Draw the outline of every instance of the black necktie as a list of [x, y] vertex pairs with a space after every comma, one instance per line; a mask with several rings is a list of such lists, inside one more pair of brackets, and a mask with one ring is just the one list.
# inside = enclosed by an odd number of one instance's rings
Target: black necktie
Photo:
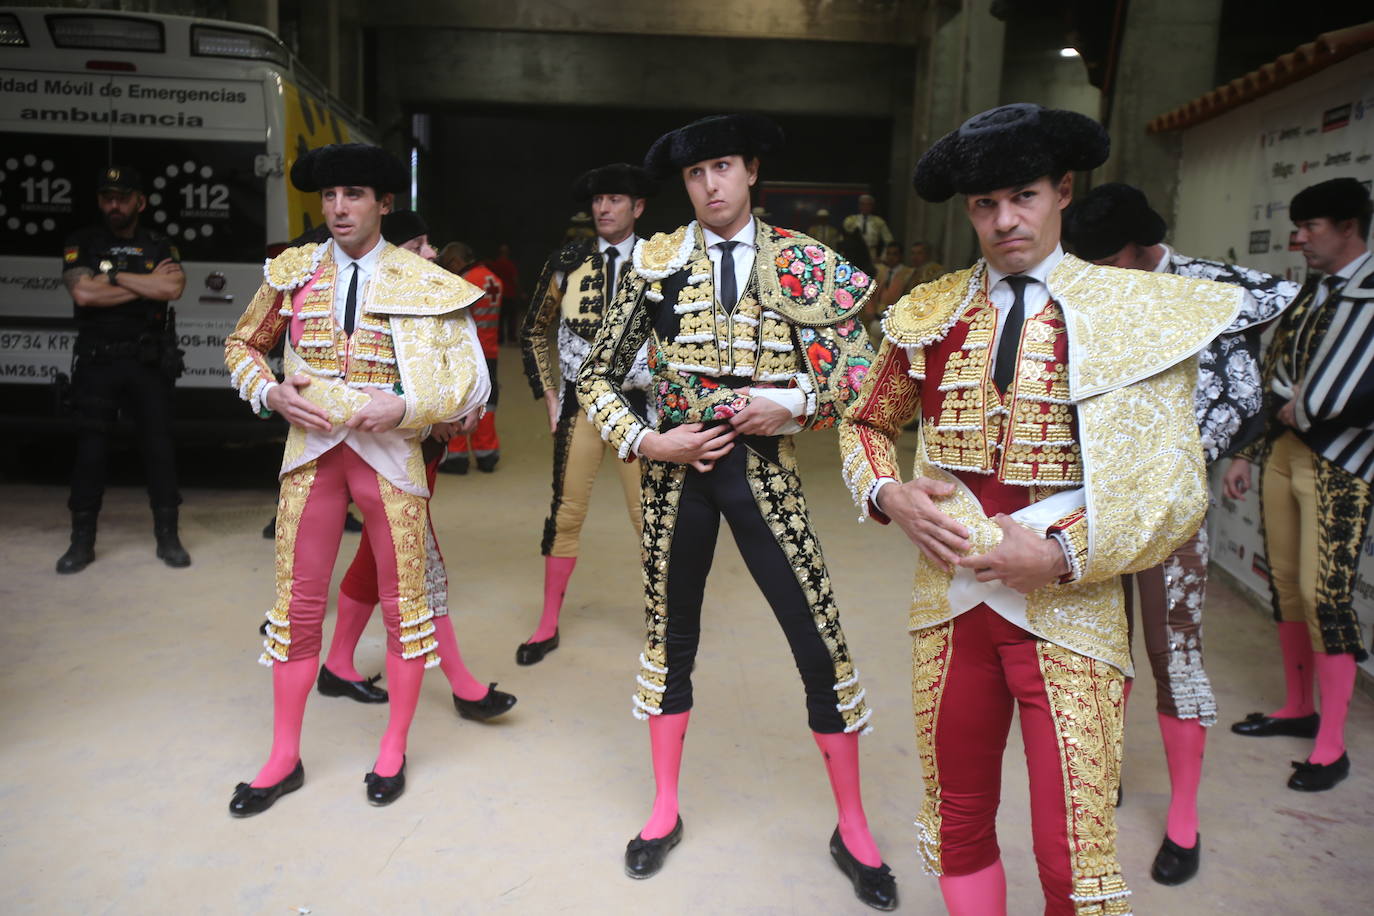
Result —
[[740, 243], [733, 241], [725, 241], [716, 244], [720, 252], [720, 281], [718, 293], [718, 300], [728, 310], [733, 308], [738, 297], [735, 266], [731, 250]]
[[351, 265], [352, 273], [346, 297], [344, 327], [346, 335], [351, 336], [354, 331], [356, 323], [358, 275], [358, 266], [356, 262]]
[[1006, 281], [1013, 291], [1014, 300], [998, 338], [998, 344], [993, 379], [999, 391], [1005, 392], [1013, 380], [1020, 338], [1025, 316], [1024, 290], [1032, 278], [1021, 276], [1007, 276]]
[[617, 275], [615, 263], [619, 253], [618, 248], [611, 246], [605, 250], [606, 263], [604, 283], [603, 287], [605, 295], [605, 304], [609, 305], [614, 298]]
[[1321, 282], [1326, 286], [1327, 292], [1326, 296], [1323, 302], [1328, 301], [1339, 294], [1345, 284], [1347, 278], [1331, 275], [1324, 278]]

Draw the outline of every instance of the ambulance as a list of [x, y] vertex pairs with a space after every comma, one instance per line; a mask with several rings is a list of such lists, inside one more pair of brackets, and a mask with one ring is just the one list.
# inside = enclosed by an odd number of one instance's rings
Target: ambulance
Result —
[[187, 280], [184, 295], [173, 303], [186, 370], [175, 386], [178, 428], [221, 429], [225, 420], [249, 418], [227, 381], [223, 344], [261, 282], [263, 260], [321, 220], [317, 196], [295, 191], [287, 177], [295, 159], [309, 148], [333, 142], [372, 142], [373, 128], [327, 93], [270, 31], [250, 25], [186, 17], [50, 8], [0, 7], [0, 427], [39, 427], [63, 423], [59, 386], [70, 376], [75, 335], [72, 303], [61, 281], [62, 242], [70, 232], [99, 221], [95, 183], [106, 165], [132, 166], [142, 174], [148, 199], [141, 224], [166, 235], [179, 251]]

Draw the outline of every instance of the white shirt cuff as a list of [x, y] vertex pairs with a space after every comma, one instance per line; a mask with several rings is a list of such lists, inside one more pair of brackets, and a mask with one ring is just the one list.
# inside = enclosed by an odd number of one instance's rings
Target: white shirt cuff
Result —
[[750, 387], [749, 392], [751, 397], [767, 399], [786, 408], [793, 418], [778, 429], [777, 435], [788, 435], [800, 432], [803, 428], [796, 418], [805, 414], [806, 404], [806, 394], [799, 389], [789, 388], [760, 388]]
[[867, 495], [867, 500], [872, 510], [880, 514], [881, 510], [876, 499], [881, 488], [889, 484], [896, 484], [900, 483], [897, 479], [890, 477], [879, 477], [871, 486]]

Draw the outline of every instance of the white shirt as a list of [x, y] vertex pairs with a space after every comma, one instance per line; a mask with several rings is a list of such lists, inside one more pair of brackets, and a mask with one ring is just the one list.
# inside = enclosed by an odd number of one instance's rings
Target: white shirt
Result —
[[[1028, 283], [1023, 290], [1024, 316], [1028, 318], [1043, 309], [1050, 299], [1050, 292], [1047, 284], [1048, 276], [1064, 257], [1063, 248], [1057, 244], [1053, 252], [1033, 268], [1015, 275], [1031, 278], [1037, 282]], [[1014, 303], [1015, 294], [1010, 284], [1004, 282], [1009, 275], [998, 270], [989, 263], [987, 269], [987, 285], [989, 300], [997, 311], [997, 326], [999, 337], [1009, 310]], [[995, 340], [991, 349], [995, 357], [998, 344]]]
[[617, 250], [613, 273], [606, 278], [607, 285], [607, 295], [606, 299], [608, 303], [613, 301], [618, 290], [618, 282], [624, 265], [628, 263], [634, 247], [638, 239], [632, 231], [628, 236], [619, 243], [613, 244], [598, 236], [598, 250], [601, 254], [603, 269], [606, 265], [605, 254], [608, 249], [613, 248]]
[[331, 240], [332, 252], [336, 267], [336, 277], [333, 302], [335, 318], [339, 327], [343, 328], [345, 324], [347, 292], [352, 280], [354, 265], [356, 265], [358, 282], [356, 297], [357, 312], [354, 319], [360, 316], [368, 285], [373, 277], [380, 255], [386, 244], [385, 239], [379, 238], [377, 244], [359, 258], [355, 259], [342, 250], [335, 241]]
[[[755, 239], [756, 235], [755, 222], [752, 215], [743, 228], [728, 240], [703, 225], [702, 229], [708, 255], [712, 263], [713, 275], [713, 286], [717, 300], [720, 301], [721, 251], [717, 244], [726, 241], [737, 242], [731, 253], [733, 257], [737, 296], [742, 294], [750, 278], [754, 264], [756, 251]], [[727, 309], [733, 308], [736, 302], [720, 302]]]

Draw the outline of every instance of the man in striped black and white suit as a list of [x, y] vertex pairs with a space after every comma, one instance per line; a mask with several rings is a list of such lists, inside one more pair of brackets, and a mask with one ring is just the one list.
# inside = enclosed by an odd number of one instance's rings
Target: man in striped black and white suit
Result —
[[[1366, 245], [1372, 216], [1369, 190], [1355, 178], [1339, 178], [1308, 187], [1293, 197], [1289, 211], [1312, 276], [1279, 323], [1265, 362], [1266, 412], [1270, 419], [1266, 436], [1228, 469], [1224, 481], [1226, 495], [1239, 500], [1250, 485], [1250, 460], [1261, 460], [1260, 497], [1265, 549], [1271, 573], [1271, 591], [1285, 668], [1287, 698], [1283, 707], [1272, 713], [1254, 713], [1231, 727], [1234, 732], [1249, 736], [1290, 735], [1317, 739], [1311, 755], [1295, 765], [1288, 787], [1304, 791], [1326, 791], [1348, 775], [1350, 763], [1344, 744], [1344, 726], [1356, 676], [1356, 663], [1368, 657], [1351, 600], [1360, 547], [1369, 525], [1374, 474], [1374, 261]], [[1322, 699], [1320, 717], [1313, 702], [1313, 669]]]

